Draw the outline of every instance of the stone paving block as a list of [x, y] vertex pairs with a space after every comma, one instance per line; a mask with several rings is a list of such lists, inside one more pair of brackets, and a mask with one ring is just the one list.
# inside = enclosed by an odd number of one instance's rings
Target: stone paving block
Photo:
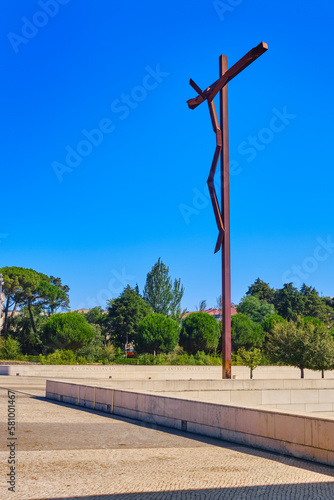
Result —
[[[29, 396], [29, 390], [19, 378], [9, 377], [11, 388], [21, 392], [17, 392], [20, 450], [18, 468], [17, 492], [9, 498], [16, 500], [42, 500], [79, 499], [83, 500], [117, 498], [121, 500], [155, 500], [250, 499], [297, 500], [316, 498], [334, 500], [334, 468], [235, 444], [235, 440], [251, 443], [252, 437], [229, 430], [213, 429], [214, 433], [219, 432], [219, 438], [230, 438], [234, 444], [190, 433], [189, 428], [184, 432], [145, 424], [106, 413], [92, 412], [80, 407], [43, 400], [45, 388], [43, 384]], [[0, 478], [7, 472], [7, 453], [4, 440], [0, 444]], [[6, 389], [0, 391], [0, 416], [5, 417]], [[0, 483], [0, 499], [9, 499], [5, 483], [2, 479]], [[299, 454], [301, 450], [288, 443], [291, 453]], [[327, 462], [334, 465], [333, 453], [328, 451]], [[1, 419], [1, 430], [5, 432], [5, 420]], [[133, 412], [135, 416], [140, 417], [139, 413]], [[173, 426], [172, 419], [167, 425]]]

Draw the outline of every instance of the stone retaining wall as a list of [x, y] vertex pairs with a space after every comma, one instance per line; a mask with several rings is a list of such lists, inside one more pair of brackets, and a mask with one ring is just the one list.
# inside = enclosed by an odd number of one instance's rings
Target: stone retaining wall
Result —
[[[96, 365], [23, 365], [8, 366], [4, 365], [0, 367], [0, 375], [12, 375], [33, 376], [53, 378], [64, 378], [107, 379], [111, 377], [118, 380], [143, 380], [147, 379], [162, 380], [180, 380], [201, 379], [222, 380], [222, 368], [219, 366], [165, 366], [121, 365], [105, 365], [107, 366]], [[262, 366], [254, 370], [254, 380], [277, 379], [300, 379], [300, 370], [292, 367], [266, 366]], [[232, 366], [232, 376], [238, 379], [249, 379], [249, 368], [240, 366]], [[305, 379], [321, 379], [321, 373], [309, 370], [305, 370]], [[326, 379], [334, 379], [334, 371], [328, 371], [325, 375]]]
[[64, 382], [47, 380], [46, 391], [47, 398], [77, 405], [156, 424], [230, 441], [334, 466], [334, 419], [304, 414], [292, 414], [287, 411], [252, 408], [187, 400], [160, 395], [134, 392], [110, 388], [97, 387]]

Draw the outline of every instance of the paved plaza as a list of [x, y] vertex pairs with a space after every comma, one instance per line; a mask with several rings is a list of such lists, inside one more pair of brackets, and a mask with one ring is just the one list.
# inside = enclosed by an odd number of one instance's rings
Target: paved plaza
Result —
[[[150, 500], [167, 499], [253, 499], [334, 499], [334, 469], [332, 468], [216, 440], [130, 420], [46, 400], [45, 395], [45, 379], [34, 377], [17, 377], [9, 376], [0, 378], [1, 437], [0, 498], [17, 500], [58, 499], [146, 499]], [[7, 436], [8, 388], [16, 391], [16, 413], [17, 461], [15, 493], [7, 490], [8, 459]]]

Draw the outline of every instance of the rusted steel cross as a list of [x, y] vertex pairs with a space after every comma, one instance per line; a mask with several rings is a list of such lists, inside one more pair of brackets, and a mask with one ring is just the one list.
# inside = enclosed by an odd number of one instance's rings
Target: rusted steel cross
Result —
[[[207, 181], [219, 234], [215, 249], [215, 253], [222, 248], [222, 358], [223, 378], [230, 379], [231, 375], [231, 292], [230, 269], [230, 219], [229, 196], [229, 155], [228, 132], [228, 97], [227, 84], [236, 76], [266, 51], [269, 47], [263, 42], [250, 51], [228, 70], [227, 67], [227, 57], [222, 54], [219, 58], [219, 79], [204, 91], [190, 78], [190, 84], [199, 95], [187, 101], [189, 108], [194, 109], [206, 100], [208, 104], [213, 130], [216, 136], [216, 147], [208, 179]], [[220, 156], [221, 158], [221, 208], [219, 204], [214, 184], [214, 177]], [[213, 98], [220, 92], [220, 127]]]

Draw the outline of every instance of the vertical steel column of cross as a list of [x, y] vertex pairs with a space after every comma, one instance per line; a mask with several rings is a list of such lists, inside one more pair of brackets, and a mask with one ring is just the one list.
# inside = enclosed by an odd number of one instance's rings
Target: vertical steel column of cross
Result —
[[0, 274], [0, 329], [1, 331], [2, 323], [2, 285], [4, 284], [2, 274]]
[[[229, 186], [229, 155], [228, 122], [228, 89], [226, 84], [220, 91], [220, 126], [222, 133], [221, 173], [221, 208], [224, 233], [222, 247], [222, 342], [222, 379], [231, 379], [231, 289], [230, 266], [230, 221]], [[219, 59], [219, 78], [227, 71], [227, 56], [221, 55]]]

